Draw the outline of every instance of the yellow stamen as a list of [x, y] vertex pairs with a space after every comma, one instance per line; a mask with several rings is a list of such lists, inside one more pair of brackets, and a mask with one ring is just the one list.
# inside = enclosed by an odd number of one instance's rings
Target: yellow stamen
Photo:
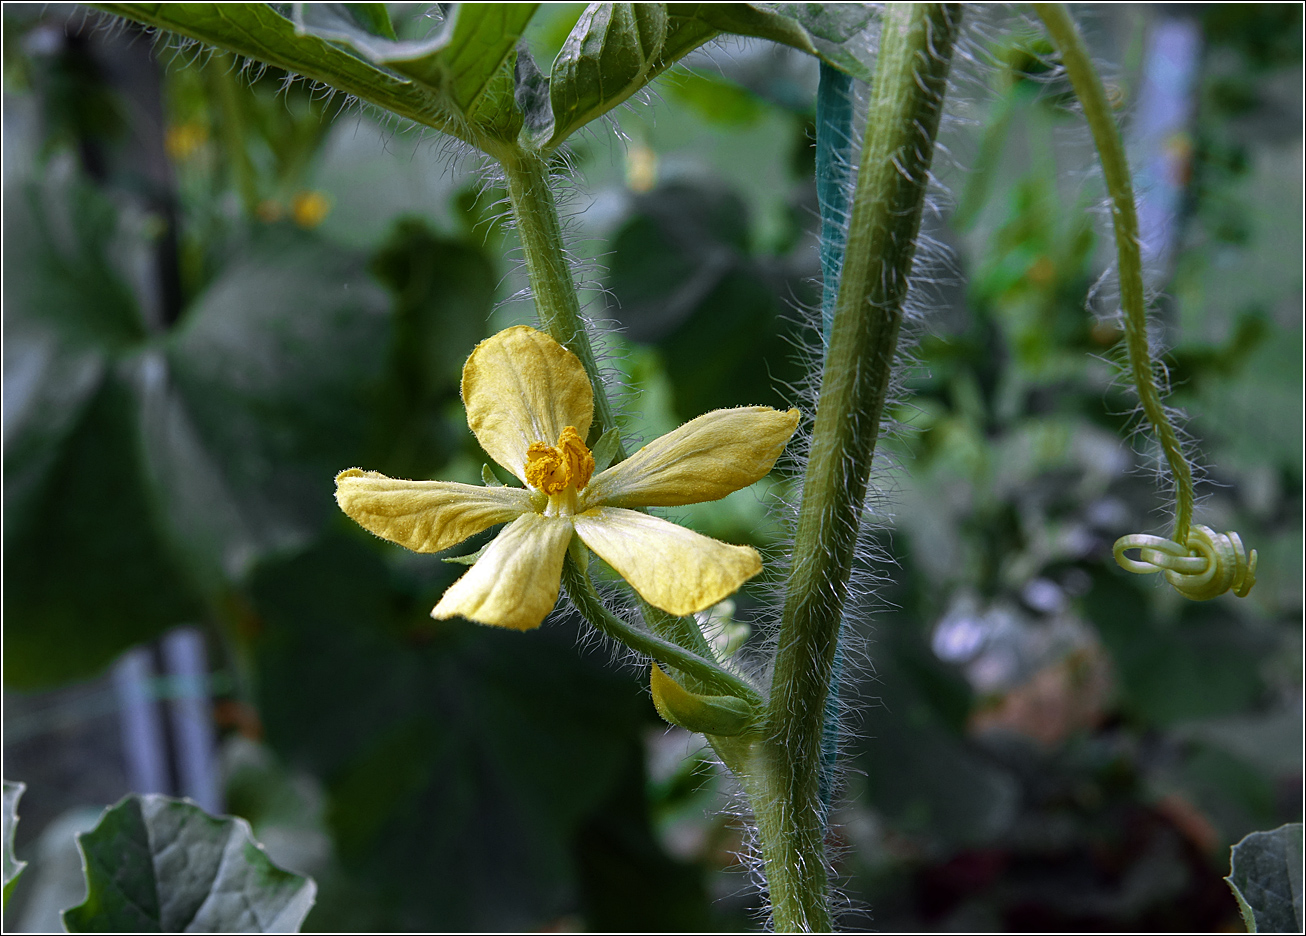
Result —
[[555, 447], [541, 441], [532, 442], [528, 448], [525, 470], [526, 479], [532, 486], [548, 495], [558, 494], [570, 487], [578, 491], [587, 485], [593, 472], [595, 464], [593, 456], [573, 426], [566, 426], [561, 434]]

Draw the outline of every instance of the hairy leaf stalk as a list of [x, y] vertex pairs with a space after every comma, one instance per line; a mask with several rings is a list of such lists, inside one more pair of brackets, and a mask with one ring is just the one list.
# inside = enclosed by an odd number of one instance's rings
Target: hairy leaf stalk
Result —
[[[541, 328], [580, 359], [590, 380], [594, 396], [594, 418], [588, 440], [591, 445], [605, 432], [617, 425], [600, 375], [592, 346], [581, 315], [578, 294], [563, 248], [564, 242], [556, 204], [550, 184], [549, 167], [543, 157], [517, 149], [502, 158], [511, 208], [521, 240], [528, 277]], [[619, 441], [616, 461], [624, 459], [627, 454]]]
[[758, 692], [744, 680], [714, 662], [658, 636], [638, 630], [619, 618], [606, 607], [596, 592], [587, 572], [579, 567], [571, 556], [564, 561], [562, 580], [571, 601], [584, 617], [600, 632], [649, 657], [692, 677], [696, 684], [716, 694], [736, 696], [758, 706], [762, 701]]
[[[507, 182], [510, 205], [524, 250], [526, 267], [541, 329], [578, 356], [585, 369], [593, 389], [595, 413], [588, 440], [592, 443], [617, 424], [580, 311], [578, 295], [564, 251], [564, 243], [559, 216], [550, 184], [548, 164], [541, 156], [518, 150], [500, 158]], [[643, 617], [657, 634], [710, 660], [713, 654], [693, 618], [679, 618], [640, 602]], [[692, 672], [677, 668], [695, 689], [707, 688]], [[613, 464], [628, 457], [624, 445], [619, 439]], [[587, 614], [587, 618], [598, 627], [598, 622]]]
[[958, 4], [889, 4], [886, 10], [840, 289], [823, 375], [773, 676], [767, 738], [757, 764], [763, 775], [746, 780], [759, 828], [775, 928], [780, 931], [828, 930], [831, 926], [820, 794], [822, 723], [863, 502], [896, 350], [952, 51], [961, 15]]
[[1090, 59], [1079, 31], [1064, 4], [1037, 3], [1033, 4], [1061, 55], [1062, 61], [1091, 130], [1112, 205], [1112, 216], [1118, 255], [1120, 301], [1124, 316], [1126, 342], [1132, 377], [1143, 411], [1155, 431], [1174, 478], [1176, 490], [1176, 514], [1173, 541], [1186, 546], [1193, 512], [1194, 490], [1192, 473], [1174, 429], [1161, 402], [1148, 345], [1146, 329], [1146, 308], [1139, 241], [1139, 226], [1131, 180], [1120, 134], [1101, 80]]

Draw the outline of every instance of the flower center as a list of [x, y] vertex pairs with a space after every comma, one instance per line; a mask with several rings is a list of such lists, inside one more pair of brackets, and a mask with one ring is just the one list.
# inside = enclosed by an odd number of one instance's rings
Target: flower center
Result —
[[532, 442], [528, 448], [525, 470], [526, 480], [535, 488], [552, 497], [570, 488], [576, 491], [582, 490], [587, 485], [594, 470], [595, 464], [593, 456], [582, 440], [574, 427], [568, 425], [562, 432], [555, 447], [539, 440]]

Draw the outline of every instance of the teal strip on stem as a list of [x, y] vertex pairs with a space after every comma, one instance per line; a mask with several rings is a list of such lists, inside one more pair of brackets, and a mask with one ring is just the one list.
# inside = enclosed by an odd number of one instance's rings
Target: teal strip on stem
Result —
[[[823, 279], [821, 309], [823, 346], [829, 342], [846, 245], [850, 194], [855, 186], [855, 164], [853, 158], [853, 115], [852, 78], [822, 61], [820, 67], [816, 111], [816, 183], [821, 216], [820, 257]], [[840, 634], [831, 674], [831, 682], [825, 706], [821, 752], [822, 768], [819, 794], [824, 823], [827, 819], [833, 793], [833, 780], [837, 757], [839, 726], [839, 698], [844, 656], [843, 639]]]
[[853, 161], [852, 123], [853, 117], [852, 78], [822, 61], [820, 65], [816, 112], [816, 181], [821, 220], [820, 253], [823, 281], [821, 309], [823, 343], [828, 345], [846, 244], [850, 194], [854, 186], [855, 168]]

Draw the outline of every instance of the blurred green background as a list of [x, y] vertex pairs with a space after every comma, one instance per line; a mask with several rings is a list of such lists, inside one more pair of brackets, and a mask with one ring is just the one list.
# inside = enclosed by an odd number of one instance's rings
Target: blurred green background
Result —
[[[319, 881], [310, 929], [748, 929], [760, 920], [725, 779], [694, 738], [656, 718], [642, 668], [620, 664], [562, 613], [529, 635], [428, 618], [428, 610], [462, 568], [395, 548], [353, 526], [333, 505], [333, 474], [354, 464], [401, 477], [478, 481], [483, 461], [457, 399], [460, 366], [478, 339], [533, 316], [497, 189], [473, 156], [276, 72], [158, 38], [67, 5], [4, 5], [4, 774], [27, 783], [16, 850], [32, 863], [6, 912], [6, 928], [36, 929], [81, 898], [71, 832], [130, 789], [111, 666], [123, 651], [185, 623], [204, 631], [224, 809], [248, 818], [276, 860]], [[1131, 398], [1118, 379], [1102, 188], [1066, 87], [1048, 77], [1037, 32], [1000, 9], [974, 12], [935, 171], [942, 183], [916, 299], [915, 341], [873, 512], [863, 578], [881, 582], [848, 616], [857, 644], [835, 844], [845, 925], [886, 930], [1229, 930], [1240, 926], [1227, 886], [1228, 847], [1248, 832], [1302, 819], [1302, 65], [1300, 5], [1120, 6], [1083, 11], [1089, 40], [1104, 62], [1138, 177], [1150, 282], [1174, 394], [1208, 470], [1198, 518], [1261, 551], [1252, 596], [1197, 605], [1115, 567], [1109, 547], [1118, 535], [1167, 527], [1148, 438], [1132, 435]], [[696, 55], [655, 85], [656, 95], [576, 138], [566, 202], [591, 317], [620, 326], [603, 339], [608, 367], [626, 392], [627, 434], [645, 440], [716, 406], [801, 403], [808, 308], [818, 299], [813, 141], [815, 62], [757, 41]], [[777, 549], [784, 479], [675, 514], [706, 534]], [[538, 14], [529, 36], [537, 61], [549, 61], [583, 7], [556, 3]], [[393, 4], [401, 30], [420, 36], [432, 26], [418, 5]], [[745, 588], [732, 613], [747, 622], [766, 596]], [[179, 693], [160, 677], [147, 684], [161, 702]]]

